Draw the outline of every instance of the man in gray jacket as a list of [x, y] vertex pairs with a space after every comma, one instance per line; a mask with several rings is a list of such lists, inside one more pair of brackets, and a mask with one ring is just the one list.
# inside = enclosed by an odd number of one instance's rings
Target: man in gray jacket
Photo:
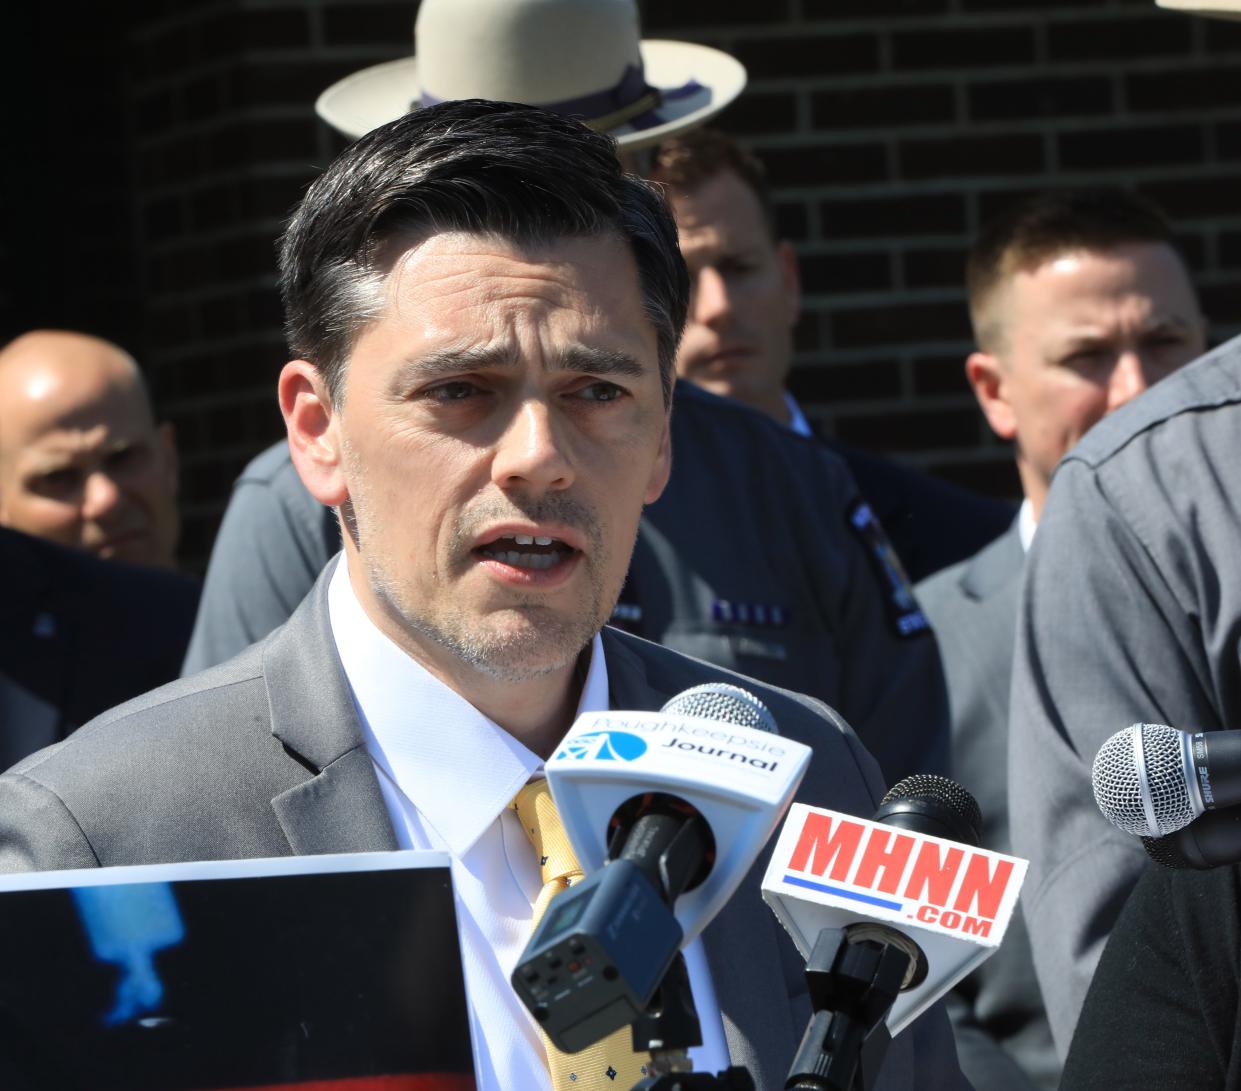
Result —
[[[614, 1071], [585, 1069], [565, 1077], [507, 982], [540, 889], [539, 862], [510, 804], [583, 710], [658, 708], [670, 693], [726, 673], [603, 627], [621, 590], [641, 511], [668, 483], [672, 364], [689, 294], [670, 213], [653, 189], [619, 171], [610, 139], [533, 108], [466, 100], [422, 109], [369, 133], [344, 153], [310, 189], [281, 241], [281, 265], [288, 337], [297, 358], [283, 368], [278, 389], [293, 461], [310, 494], [340, 514], [344, 549], [285, 627], [235, 660], [120, 707], [0, 777], [0, 868], [30, 869], [412, 847], [450, 852], [480, 1089], [609, 1087]], [[780, 1087], [807, 1008], [795, 955], [761, 902], [756, 872], [721, 914], [709, 939], [685, 952], [700, 1005], [708, 1067], [747, 1064], [761, 1089]], [[874, 765], [840, 718], [814, 701], [739, 678], [767, 702], [784, 731], [816, 748], [807, 798], [868, 812], [880, 787]], [[942, 1010], [933, 1011], [893, 1045], [878, 1088], [964, 1087]]]
[[[1204, 326], [1185, 265], [1173, 247], [1171, 227], [1156, 208], [1125, 190], [1052, 191], [1017, 203], [984, 229], [971, 250], [967, 276], [977, 348], [966, 361], [966, 373], [994, 432], [1014, 443], [1025, 500], [1009, 531], [971, 559], [920, 582], [916, 591], [934, 628], [949, 683], [954, 775], [981, 803], [985, 847], [1011, 853], [1007, 787], [1008, 711], [1018, 600], [1024, 563], [1057, 461], [1092, 424], [1203, 350]], [[996, 955], [955, 990], [949, 1002], [964, 1070], [979, 1091], [1037, 1086], [1052, 1091], [1058, 1084], [1059, 1068], [1023, 922], [1018, 916]]]

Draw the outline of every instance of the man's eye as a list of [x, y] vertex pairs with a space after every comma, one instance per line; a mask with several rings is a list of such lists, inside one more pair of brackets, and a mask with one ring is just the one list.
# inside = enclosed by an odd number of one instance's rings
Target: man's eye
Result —
[[621, 387], [609, 382], [599, 381], [584, 387], [578, 392], [578, 396], [586, 400], [603, 402], [616, 400], [622, 397], [625, 392]]
[[431, 388], [426, 395], [437, 402], [450, 402], [466, 400], [478, 392], [478, 387], [467, 381], [453, 381]]
[[1063, 362], [1066, 367], [1078, 370], [1087, 370], [1095, 368], [1101, 365], [1106, 357], [1102, 349], [1084, 349], [1075, 352], [1065, 358]]
[[146, 448], [139, 444], [132, 444], [109, 453], [104, 463], [109, 471], [121, 471], [135, 467], [141, 463], [146, 452]]
[[30, 483], [31, 491], [45, 496], [62, 496], [70, 493], [81, 485], [81, 474], [75, 468], [63, 468], [40, 474], [33, 478]]

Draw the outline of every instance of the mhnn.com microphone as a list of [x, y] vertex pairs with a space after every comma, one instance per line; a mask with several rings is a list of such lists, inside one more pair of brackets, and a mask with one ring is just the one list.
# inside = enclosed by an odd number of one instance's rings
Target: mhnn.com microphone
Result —
[[683, 945], [696, 937], [737, 888], [786, 811], [809, 763], [811, 748], [778, 735], [769, 710], [748, 691], [721, 683], [695, 687], [670, 700], [660, 712], [622, 711], [585, 714], [578, 719], [546, 766], [550, 789], [565, 829], [587, 877], [557, 897], [531, 938], [511, 977], [513, 987], [554, 1045], [571, 1054], [642, 1018]]
[[1100, 811], [1115, 826], [1137, 836], [1158, 839], [1188, 826], [1207, 811], [1241, 804], [1241, 731], [1185, 732], [1160, 724], [1134, 724], [1108, 738], [1094, 758], [1092, 773], [1093, 792]]
[[981, 819], [977, 803], [965, 789], [949, 779], [928, 774], [906, 777], [889, 791], [872, 820], [795, 803], [780, 834], [763, 885], [763, 895], [804, 956], [814, 1012], [785, 1087], [833, 1091], [872, 1086], [889, 1040], [998, 948], [1015, 907], [1027, 861], [977, 847]]

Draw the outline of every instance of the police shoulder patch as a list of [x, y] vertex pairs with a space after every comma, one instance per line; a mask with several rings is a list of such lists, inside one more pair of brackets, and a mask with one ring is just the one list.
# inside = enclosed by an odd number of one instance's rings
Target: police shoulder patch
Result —
[[915, 597], [912, 586], [900, 560], [873, 510], [864, 500], [858, 499], [850, 507], [847, 514], [848, 522], [858, 536], [872, 561], [884, 593], [885, 612], [894, 631], [900, 638], [908, 638], [929, 630], [929, 623]]

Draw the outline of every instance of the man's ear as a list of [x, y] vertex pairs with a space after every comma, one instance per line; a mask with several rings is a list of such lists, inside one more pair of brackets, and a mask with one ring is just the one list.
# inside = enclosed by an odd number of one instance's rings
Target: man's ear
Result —
[[1008, 395], [1005, 369], [998, 357], [990, 353], [975, 351], [968, 356], [965, 365], [966, 377], [991, 428], [1002, 439], [1011, 440], [1016, 437], [1017, 423]]
[[169, 421], [165, 421], [157, 427], [157, 442], [159, 446], [164, 472], [169, 479], [171, 495], [176, 496], [179, 491], [179, 459], [176, 442], [175, 426]]
[[644, 498], [644, 504], [654, 503], [663, 492], [670, 478], [672, 459], [670, 428], [670, 414], [665, 413], [664, 428], [656, 461], [652, 469]]
[[782, 239], [776, 246], [777, 258], [780, 265], [783, 293], [788, 310], [788, 321], [790, 327], [796, 324], [800, 316], [801, 304], [801, 286], [799, 266], [796, 251], [792, 243]]
[[286, 424], [291, 459], [304, 485], [315, 499], [326, 506], [337, 507], [349, 498], [344, 479], [338, 429], [339, 421], [321, 374], [313, 364], [304, 360], [293, 360], [283, 367], [278, 382], [279, 405]]

